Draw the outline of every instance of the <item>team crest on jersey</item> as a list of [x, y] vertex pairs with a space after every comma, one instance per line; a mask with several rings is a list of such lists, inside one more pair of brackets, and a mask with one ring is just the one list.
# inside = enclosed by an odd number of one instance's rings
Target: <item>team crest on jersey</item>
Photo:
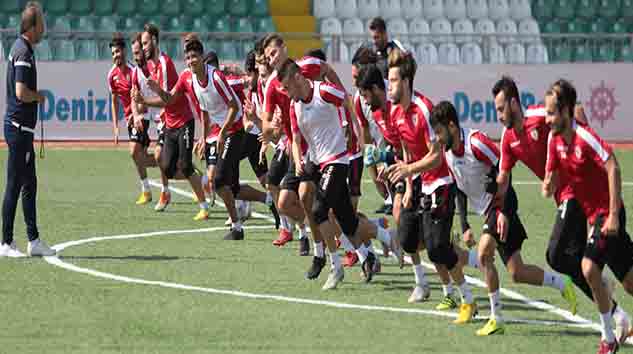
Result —
[[575, 149], [575, 155], [577, 159], [581, 159], [582, 157], [582, 151], [580, 147], [578, 146], [576, 146]]
[[530, 135], [531, 137], [534, 141], [538, 141], [539, 135], [538, 131], [535, 129], [530, 132]]

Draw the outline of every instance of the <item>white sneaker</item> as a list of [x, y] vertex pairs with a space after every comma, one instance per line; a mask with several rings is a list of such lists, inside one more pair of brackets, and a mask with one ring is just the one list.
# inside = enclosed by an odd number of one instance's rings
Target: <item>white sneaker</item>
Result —
[[43, 241], [38, 238], [28, 244], [27, 253], [30, 257], [39, 256], [52, 256], [56, 255], [56, 251], [52, 249]]
[[18, 250], [15, 241], [14, 241], [10, 244], [1, 244], [0, 247], [0, 257], [17, 258], [26, 257], [26, 255]]
[[341, 267], [337, 269], [331, 269], [326, 282], [322, 288], [322, 290], [331, 290], [336, 289], [339, 283], [343, 281], [344, 277], [344, 271], [342, 267]]
[[618, 306], [613, 313], [613, 319], [615, 323], [615, 334], [619, 344], [623, 345], [629, 336], [631, 332], [631, 320], [628, 314], [619, 306]]
[[408, 300], [409, 304], [410, 303], [422, 302], [428, 300], [430, 296], [430, 288], [428, 285], [420, 286], [421, 285], [416, 285]]

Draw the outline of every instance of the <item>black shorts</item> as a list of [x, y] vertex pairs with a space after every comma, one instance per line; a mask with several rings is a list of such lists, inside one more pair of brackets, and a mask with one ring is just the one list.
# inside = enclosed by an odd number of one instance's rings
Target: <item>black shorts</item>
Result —
[[361, 156], [354, 159], [350, 160], [348, 181], [350, 190], [350, 195], [353, 197], [357, 197], [361, 196], [361, 189], [362, 177], [364, 165], [362, 156]]
[[579, 203], [576, 199], [570, 199], [562, 202], [558, 208], [547, 251], [547, 258], [548, 262], [553, 269], [568, 275], [576, 274], [580, 275], [581, 269], [581, 262], [586, 249], [588, 231], [587, 228], [587, 219]]
[[220, 188], [224, 186], [228, 186], [236, 196], [239, 192], [239, 172], [240, 158], [242, 154], [243, 141], [245, 133], [242, 129], [226, 137], [222, 154], [217, 158], [216, 171], [214, 182], [216, 188]]
[[430, 259], [433, 263], [445, 265], [450, 271], [457, 263], [457, 256], [452, 244], [451, 233], [455, 209], [455, 202], [456, 188], [454, 184], [439, 186], [432, 194], [427, 195], [423, 195], [421, 204], [422, 218], [422, 227], [423, 235], [428, 255]]
[[212, 143], [205, 143], [205, 153], [204, 158], [208, 167], [211, 166], [215, 166], [217, 163], [218, 156], [217, 155], [217, 141], [213, 141]]
[[180, 169], [185, 177], [191, 176], [194, 172], [192, 159], [193, 151], [193, 145], [195, 130], [195, 124], [193, 118], [180, 128], [171, 129], [169, 128], [164, 128], [164, 144], [161, 156], [161, 164], [165, 173], [168, 178], [173, 178], [178, 170]]
[[509, 221], [507, 238], [505, 242], [502, 242], [497, 231], [497, 218], [500, 211], [496, 208], [490, 210], [487, 214], [485, 223], [483, 226], [483, 233], [487, 233], [493, 237], [497, 243], [497, 250], [505, 266], [510, 259], [516, 252], [520, 250], [525, 239], [527, 239], [527, 233], [517, 213], [515, 212], [508, 216]]
[[406, 253], [415, 253], [419, 249], [419, 245], [424, 242], [422, 226], [422, 216], [420, 212], [420, 200], [421, 196], [420, 179], [417, 178], [412, 181], [413, 190], [413, 194], [411, 207], [401, 209], [397, 233], [399, 241]]
[[268, 172], [268, 163], [265, 157], [260, 165], [259, 159], [259, 155], [262, 145], [260, 141], [258, 140], [258, 136], [250, 133], [246, 133], [243, 141], [242, 154], [241, 159], [248, 158], [250, 164], [257, 178], [259, 178], [264, 175]]
[[359, 221], [358, 217], [353, 208], [347, 183], [348, 169], [348, 165], [344, 164], [335, 163], [326, 166], [323, 170], [318, 181], [318, 186], [315, 200], [313, 207], [314, 218], [316, 223], [320, 224], [328, 220], [329, 210], [332, 209], [336, 219], [346, 236], [354, 236], [358, 227]]
[[618, 234], [614, 236], [602, 236], [600, 229], [607, 218], [601, 215], [597, 219], [589, 237], [586, 247], [584, 256], [590, 259], [602, 268], [607, 264], [615, 276], [622, 282], [633, 266], [633, 244], [628, 233], [626, 231], [626, 213], [624, 207], [621, 207], [619, 217], [620, 228]]
[[133, 125], [133, 124], [128, 126], [128, 134], [130, 142], [137, 143], [144, 147], [148, 147], [151, 141], [148, 133], [149, 125], [149, 120], [143, 119], [143, 131], [139, 132]]
[[[289, 158], [289, 163], [287, 172], [283, 179], [281, 183], [281, 189], [294, 191], [298, 193], [300, 183], [305, 182], [318, 182], [320, 178], [319, 167], [310, 161], [309, 160], [305, 163], [304, 168], [304, 174], [297, 177], [294, 164]], [[347, 175], [343, 183], [347, 186]], [[348, 168], [346, 164], [346, 172]]]
[[289, 166], [289, 159], [284, 149], [276, 149], [268, 171], [267, 180], [267, 184], [279, 187], [288, 170]]

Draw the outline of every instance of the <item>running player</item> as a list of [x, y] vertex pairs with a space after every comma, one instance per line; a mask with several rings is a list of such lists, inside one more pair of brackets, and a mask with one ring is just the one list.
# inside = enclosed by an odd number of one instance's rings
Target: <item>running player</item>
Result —
[[[485, 134], [476, 130], [460, 127], [459, 120], [454, 106], [450, 102], [444, 101], [433, 107], [430, 122], [439, 141], [445, 149], [444, 157], [457, 185], [468, 197], [473, 211], [486, 218], [479, 244], [479, 252], [480, 264], [487, 284], [491, 308], [490, 319], [484, 327], [476, 332], [481, 336], [504, 333], [504, 323], [501, 311], [498, 274], [494, 262], [494, 250], [496, 249], [515, 282], [531, 277], [523, 277], [519, 274], [537, 273], [542, 275], [539, 282], [527, 284], [551, 287], [560, 291], [572, 308], [572, 314], [576, 312], [576, 297], [571, 280], [543, 270], [536, 265], [526, 265], [521, 262], [521, 246], [527, 236], [518, 214], [518, 202], [516, 193], [510, 184], [502, 208], [495, 207], [493, 198], [497, 189], [496, 178], [498, 171], [499, 151], [495, 143]], [[508, 232], [503, 240], [497, 232], [497, 219], [503, 217], [508, 220]]]
[[[547, 198], [562, 188], [571, 188], [574, 196], [587, 219], [589, 230], [581, 266], [583, 274], [592, 291], [593, 297], [600, 313], [602, 336], [598, 350], [599, 354], [615, 353], [624, 337], [616, 338], [612, 328], [612, 305], [609, 292], [602, 279], [603, 267], [607, 265], [622, 284], [625, 291], [633, 296], [633, 244], [626, 230], [626, 213], [621, 194], [621, 177], [619, 165], [610, 145], [605, 142], [589, 126], [578, 124], [574, 118], [574, 112], [577, 96], [575, 88], [566, 80], [559, 80], [550, 86], [545, 95], [546, 122], [552, 128], [548, 136], [546, 174], [543, 184], [543, 193]], [[575, 223], [584, 222], [584, 217], [570, 221]]]
[[[149, 121], [144, 119], [136, 124], [132, 116], [132, 103], [130, 92], [131, 92], [133, 72], [135, 68], [127, 62], [126, 57], [125, 41], [120, 33], [116, 33], [113, 37], [110, 46], [114, 65], [109, 71], [107, 79], [111, 96], [115, 141], [118, 145], [119, 125], [118, 127], [120, 103], [123, 105], [124, 118], [127, 126], [129, 137], [129, 145], [130, 153], [140, 179], [141, 189], [141, 193], [136, 202], [137, 205], [142, 205], [151, 202], [152, 198], [151, 190], [147, 176], [147, 167], [156, 167], [156, 160], [146, 152], [150, 143], [150, 139], [148, 133]], [[134, 57], [138, 64], [136, 53], [134, 53]], [[143, 54], [141, 49], [140, 54]]]

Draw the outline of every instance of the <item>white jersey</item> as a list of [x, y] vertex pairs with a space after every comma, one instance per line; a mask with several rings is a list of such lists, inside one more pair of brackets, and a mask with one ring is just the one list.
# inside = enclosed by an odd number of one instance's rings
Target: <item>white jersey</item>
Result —
[[344, 128], [347, 123], [347, 118], [342, 115], [342, 110], [338, 109], [343, 105], [346, 94], [331, 83], [314, 81], [313, 86], [313, 95], [308, 103], [300, 101], [292, 101], [290, 114], [293, 132], [299, 131], [303, 141], [302, 151], [304, 155], [309, 152], [309, 159], [318, 164], [322, 168], [331, 163], [349, 164], [349, 156]]
[[[136, 65], [133, 69], [132, 77], [134, 81], [133, 84], [137, 85], [138, 89], [140, 93], [143, 97], [150, 97], [155, 96], [154, 92], [150, 89], [147, 83], [150, 79], [150, 75], [146, 76], [142, 69]], [[153, 117], [155, 122], [160, 122], [160, 108], [150, 107], [146, 106], [147, 111], [144, 115], [144, 119], [148, 120]]]
[[[498, 162], [498, 149], [495, 153], [488, 144], [477, 139], [473, 139], [473, 135], [477, 133], [482, 134], [475, 130], [466, 128], [462, 128], [463, 146], [464, 152], [462, 156], [458, 156], [451, 150], [445, 152], [446, 162], [456, 182], [459, 189], [466, 194], [470, 203], [470, 207], [477, 213], [481, 215], [485, 214], [489, 207], [493, 199], [493, 195], [486, 192], [486, 182], [487, 176], [491, 169], [491, 163], [496, 165]], [[478, 156], [486, 156], [483, 158]]]
[[212, 66], [207, 65], [207, 86], [202, 88], [195, 73], [191, 72], [193, 89], [200, 106], [201, 110], [208, 112], [211, 123], [217, 124], [223, 127], [228, 111], [228, 103], [234, 99], [238, 107], [238, 112], [235, 118], [236, 123], [241, 120], [242, 114], [242, 108], [238, 97], [233, 91], [222, 74]]
[[[255, 114], [257, 118], [261, 117], [262, 113], [262, 109], [260, 101], [259, 103], [259, 98], [256, 91], [252, 92], [251, 91], [251, 95], [250, 99], [255, 111]], [[261, 134], [261, 130], [257, 127], [258, 126], [254, 124], [246, 131], [250, 134], [256, 135], [260, 135]]]

